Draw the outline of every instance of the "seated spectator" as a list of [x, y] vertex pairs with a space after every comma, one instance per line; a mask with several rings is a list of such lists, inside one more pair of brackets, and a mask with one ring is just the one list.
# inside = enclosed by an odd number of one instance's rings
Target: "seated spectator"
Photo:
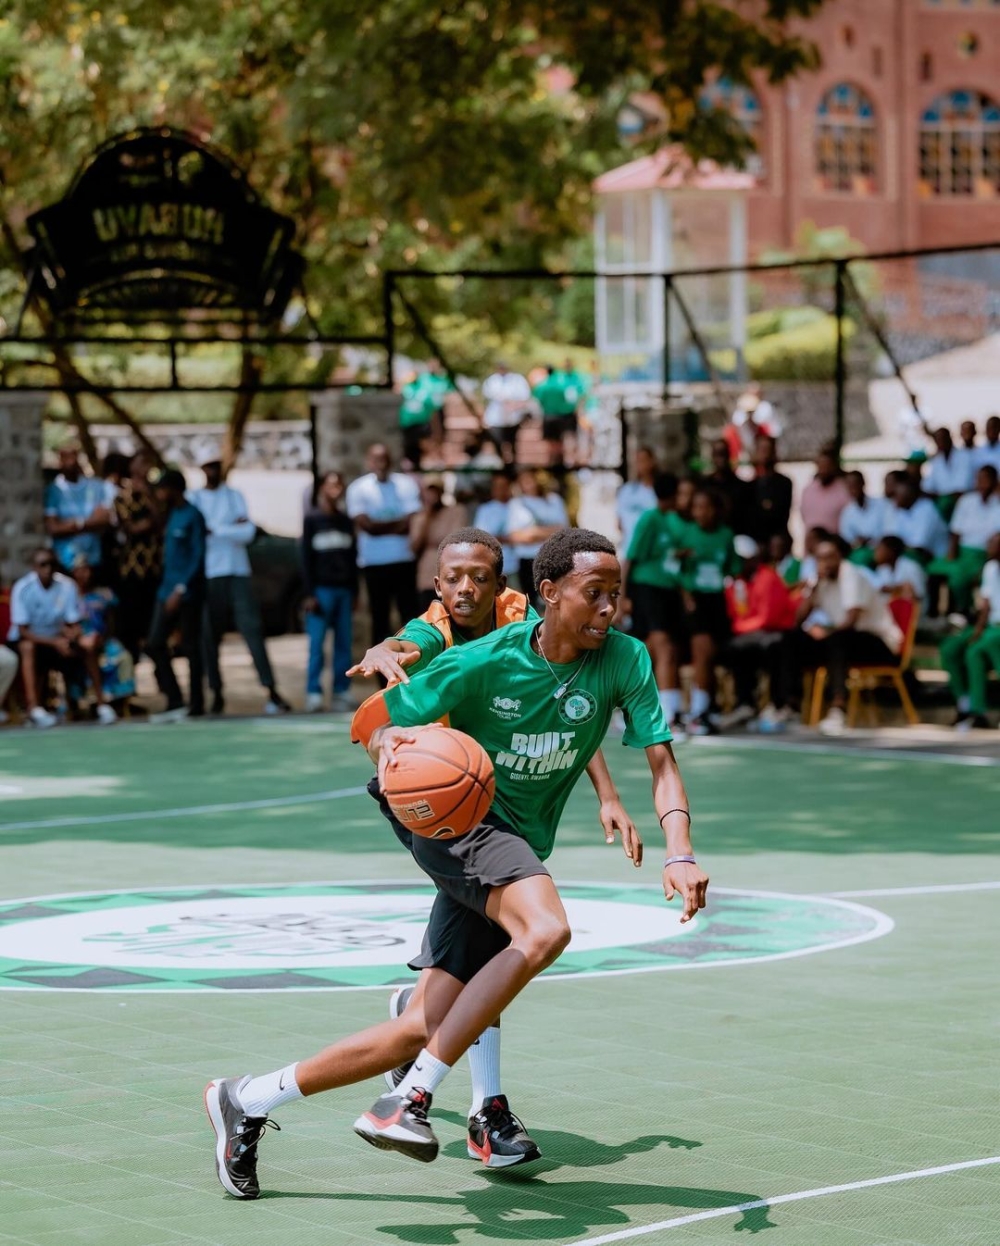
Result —
[[425, 479], [421, 487], [422, 508], [413, 518], [409, 542], [417, 560], [416, 579], [419, 612], [423, 613], [438, 597], [435, 587], [438, 559], [438, 547], [441, 541], [452, 532], [464, 526], [467, 516], [465, 508], [454, 504], [446, 505], [444, 501], [444, 484], [439, 480]]
[[533, 581], [533, 560], [548, 537], [570, 525], [564, 501], [546, 475], [529, 469], [520, 472], [517, 479], [519, 494], [511, 500], [509, 513], [510, 539], [514, 546], [519, 562], [519, 581], [522, 589], [537, 611], [541, 604]]
[[819, 527], [831, 532], [838, 532], [842, 513], [851, 500], [851, 494], [844, 479], [836, 452], [827, 446], [819, 452], [815, 461], [816, 474], [803, 491], [800, 502], [800, 513], [803, 524], [807, 529]]
[[54, 726], [58, 718], [44, 707], [50, 673], [56, 671], [62, 675], [68, 692], [82, 662], [95, 690], [98, 720], [105, 725], [117, 723], [117, 716], [104, 695], [97, 653], [94, 647], [81, 645], [81, 607], [76, 587], [72, 579], [56, 572], [54, 552], [40, 548], [33, 558], [33, 570], [14, 583], [11, 601], [11, 623], [7, 641], [15, 642], [20, 660], [28, 719], [40, 729]]
[[685, 613], [681, 597], [681, 564], [679, 553], [684, 544], [685, 523], [676, 513], [677, 478], [668, 472], [656, 475], [653, 487], [657, 505], [643, 513], [635, 526], [622, 569], [622, 580], [629, 588], [620, 605], [621, 612], [631, 616], [631, 634], [644, 643], [651, 659], [662, 709], [676, 741], [686, 739], [681, 714], [681, 693], [679, 675], [679, 656], [686, 634]]
[[482, 396], [486, 403], [483, 418], [485, 430], [505, 465], [512, 466], [516, 463], [516, 445], [519, 429], [530, 413], [532, 399], [530, 385], [522, 374], [511, 372], [505, 362], [499, 362], [494, 372], [483, 381]]
[[947, 673], [957, 706], [955, 726], [961, 729], [990, 726], [987, 716], [987, 682], [990, 669], [1000, 672], [1000, 532], [990, 538], [987, 549], [987, 561], [983, 570], [977, 615], [974, 624], [943, 640], [940, 649], [942, 666]]
[[[134, 665], [131, 656], [115, 635], [115, 615], [118, 599], [111, 588], [95, 586], [93, 569], [81, 558], [73, 572], [80, 604], [80, 648], [85, 651], [92, 648], [97, 655], [103, 692], [110, 703], [123, 702], [135, 693]], [[78, 690], [83, 691], [82, 684]]]
[[794, 587], [799, 584], [801, 577], [801, 560], [794, 556], [791, 535], [787, 531], [773, 534], [768, 542], [766, 547], [770, 561], [785, 584], [790, 587]]
[[934, 503], [928, 498], [920, 496], [913, 476], [907, 473], [895, 475], [892, 500], [886, 504], [884, 514], [883, 535], [900, 536], [908, 553], [926, 567], [935, 557], [944, 557], [948, 546], [948, 529]]
[[724, 437], [712, 441], [711, 450], [712, 472], [704, 478], [704, 483], [715, 491], [722, 503], [722, 520], [737, 534], [746, 534], [752, 525], [752, 516], [754, 487], [750, 481], [743, 480], [733, 469], [728, 444]]
[[497, 538], [501, 543], [504, 555], [503, 574], [509, 578], [516, 575], [519, 569], [519, 558], [509, 536], [509, 511], [513, 492], [510, 478], [504, 473], [494, 473], [490, 482], [490, 498], [480, 503], [475, 512], [474, 526]]
[[5, 643], [10, 624], [10, 594], [6, 589], [0, 589], [0, 725], [6, 724], [10, 717], [5, 707], [7, 697], [16, 678], [19, 666], [19, 660], [16, 651]]
[[926, 599], [928, 580], [927, 574], [919, 562], [906, 556], [901, 538], [889, 536], [881, 539], [876, 546], [874, 553], [874, 565], [870, 572], [873, 581], [879, 590], [890, 595], [906, 595], [922, 605]]
[[796, 614], [803, 623], [787, 633], [776, 650], [771, 676], [772, 702], [762, 714], [761, 729], [780, 729], [791, 715], [790, 706], [801, 701], [803, 671], [821, 666], [827, 668], [831, 705], [819, 728], [826, 734], [840, 734], [846, 723], [847, 678], [850, 667], [856, 664], [891, 664], [897, 660], [904, 640], [886, 601], [867, 573], [847, 560], [848, 546], [837, 536], [821, 541], [816, 552], [819, 579], [801, 599]]
[[954, 508], [949, 525], [949, 541], [946, 557], [932, 560], [927, 569], [931, 577], [932, 613], [936, 613], [937, 588], [942, 581], [947, 585], [952, 610], [966, 615], [971, 609], [973, 590], [979, 582], [987, 557], [986, 550], [990, 537], [1000, 531], [1000, 498], [997, 494], [997, 470], [988, 464], [977, 470], [974, 490], [962, 495]]
[[720, 660], [733, 672], [737, 704], [730, 713], [720, 716], [719, 725], [727, 728], [750, 722], [758, 716], [757, 688], [761, 671], [770, 669], [769, 653], [796, 623], [796, 608], [794, 596], [772, 563], [769, 550], [760, 548], [748, 536], [737, 536], [733, 544], [742, 564], [739, 574], [726, 588], [726, 601], [732, 634]]
[[347, 489], [341, 472], [331, 471], [322, 476], [317, 492], [316, 506], [305, 516], [302, 539], [304, 621], [309, 644], [305, 709], [310, 713], [323, 709], [322, 681], [325, 639], [328, 629], [333, 631], [331, 710], [335, 712], [350, 712], [356, 707], [350, 695], [350, 681], [346, 673], [352, 662], [352, 615], [358, 587], [356, 541], [353, 523], [341, 507]]
[[954, 452], [964, 459], [967, 465], [968, 476], [970, 480], [974, 480], [978, 464], [976, 460], [977, 451], [976, 440], [977, 431], [975, 423], [971, 420], [966, 420], [961, 423], [959, 431], [960, 443]]
[[46, 533], [52, 538], [55, 555], [62, 570], [68, 575], [81, 555], [94, 568], [100, 567], [102, 556], [102, 535], [113, 519], [105, 481], [83, 474], [79, 459], [79, 449], [74, 445], [66, 445], [59, 450], [59, 474], [45, 490], [44, 507]]
[[713, 492], [699, 486], [692, 499], [691, 522], [685, 524], [681, 536], [681, 590], [694, 674], [687, 731], [694, 735], [708, 735], [713, 729], [707, 717], [715, 688], [715, 663], [718, 652], [729, 639], [730, 627], [724, 592], [726, 578], [738, 569], [731, 529], [721, 522], [720, 509]]
[[860, 565], [872, 566], [874, 561], [874, 546], [881, 537], [883, 504], [879, 500], [870, 498], [866, 494], [864, 476], [860, 471], [852, 471], [845, 474], [844, 481], [851, 499], [841, 513], [839, 523], [839, 534], [851, 548], [850, 560]]
[[993, 466], [1000, 474], [1000, 416], [993, 415], [988, 418], [985, 425], [985, 443], [975, 450], [974, 463], [977, 469], [982, 466]]
[[793, 485], [791, 479], [777, 471], [777, 447], [773, 437], [759, 436], [754, 443], [753, 460], [755, 475], [753, 481], [753, 503], [751, 535], [759, 545], [767, 542], [773, 534], [788, 531], [793, 497]]
[[822, 527], [814, 527], [807, 530], [804, 541], [804, 556], [799, 566], [798, 584], [812, 586], [818, 580], [818, 570], [816, 554], [819, 545], [824, 541], [829, 540], [832, 534]]
[[933, 434], [937, 452], [929, 461], [923, 482], [924, 492], [933, 499], [943, 517], [948, 520], [960, 496], [974, 487], [974, 470], [970, 458], [955, 448], [950, 430], [946, 428], [939, 428]]

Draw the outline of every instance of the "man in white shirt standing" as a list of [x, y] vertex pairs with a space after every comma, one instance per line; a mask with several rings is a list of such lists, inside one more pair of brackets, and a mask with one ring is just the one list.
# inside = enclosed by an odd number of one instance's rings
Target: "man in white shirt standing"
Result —
[[211, 460], [201, 464], [206, 483], [203, 489], [190, 492], [188, 500], [202, 513], [206, 528], [206, 548], [205, 563], [206, 591], [203, 635], [207, 675], [213, 698], [211, 714], [221, 714], [224, 709], [224, 695], [219, 660], [219, 646], [226, 631], [233, 627], [241, 634], [247, 646], [260, 682], [268, 695], [263, 711], [268, 714], [287, 712], [291, 708], [278, 692], [264, 641], [260, 610], [252, 590], [248, 548], [256, 533], [256, 528], [249, 518], [246, 502], [241, 493], [223, 482], [221, 461]]
[[391, 472], [392, 461], [388, 447], [380, 442], [368, 447], [366, 455], [367, 474], [351, 482], [346, 491], [346, 512], [353, 521], [357, 538], [358, 565], [362, 570], [366, 586], [373, 638], [377, 641], [393, 634], [390, 618], [391, 608], [395, 604], [401, 626], [417, 615], [416, 562], [409, 540], [412, 519], [423, 508], [416, 478]]
[[483, 420], [488, 435], [493, 442], [505, 465], [510, 466], [516, 464], [516, 444], [518, 431], [530, 410], [532, 399], [530, 384], [523, 375], [510, 371], [505, 362], [498, 362], [494, 373], [487, 377], [482, 386], [482, 395], [486, 403]]

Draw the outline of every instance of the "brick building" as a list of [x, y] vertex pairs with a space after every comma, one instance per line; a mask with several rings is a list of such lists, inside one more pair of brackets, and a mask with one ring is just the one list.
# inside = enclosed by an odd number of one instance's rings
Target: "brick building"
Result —
[[821, 70], [776, 87], [761, 83], [754, 92], [720, 81], [706, 93], [707, 98], [731, 108], [756, 137], [760, 153], [753, 163], [759, 184], [749, 195], [749, 232], [752, 253], [767, 247], [792, 247], [801, 222], [811, 220], [821, 227], [844, 226], [872, 252], [1000, 240], [1000, 0], [830, 0], [802, 29], [821, 47]]

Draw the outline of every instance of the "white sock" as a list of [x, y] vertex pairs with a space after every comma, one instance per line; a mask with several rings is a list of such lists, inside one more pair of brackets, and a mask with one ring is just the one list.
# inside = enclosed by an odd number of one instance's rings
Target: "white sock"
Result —
[[710, 697], [707, 691], [698, 687], [693, 687], [691, 693], [691, 705], [690, 707], [691, 717], [696, 718], [702, 717], [708, 709], [710, 704]]
[[237, 1087], [237, 1096], [246, 1114], [251, 1117], [264, 1117], [276, 1108], [303, 1097], [295, 1076], [296, 1064], [292, 1064], [282, 1069], [257, 1077], [251, 1077]]
[[473, 1115], [480, 1110], [484, 1101], [501, 1094], [500, 1053], [501, 1030], [499, 1026], [490, 1026], [467, 1051], [472, 1079], [472, 1104], [469, 1115]]
[[681, 689], [670, 689], [660, 690], [658, 694], [659, 701], [668, 724], [673, 722], [679, 715], [680, 711], [681, 697]]
[[961, 712], [966, 713], [971, 710], [971, 697], [967, 695], [958, 696], [957, 703], [957, 709]]
[[394, 1095], [406, 1095], [416, 1089], [420, 1088], [433, 1093], [450, 1071], [450, 1067], [435, 1057], [426, 1048], [421, 1050], [406, 1076], [396, 1089], [390, 1093]]

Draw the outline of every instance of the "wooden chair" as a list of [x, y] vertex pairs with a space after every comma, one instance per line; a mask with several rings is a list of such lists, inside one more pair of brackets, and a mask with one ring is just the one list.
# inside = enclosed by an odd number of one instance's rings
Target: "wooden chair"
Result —
[[[889, 683], [894, 686], [909, 724], [918, 725], [920, 719], [910, 696], [903, 677], [911, 662], [919, 614], [919, 604], [910, 598], [900, 596], [889, 601], [889, 608], [904, 638], [898, 661], [894, 664], [861, 665], [850, 668], [847, 681], [848, 697], [846, 720], [848, 726], [853, 727], [856, 723], [861, 704], [862, 694], [872, 692], [878, 687]], [[815, 726], [820, 721], [827, 678], [827, 668], [819, 667], [813, 674], [811, 693], [809, 700], [808, 725]], [[873, 698], [867, 701], [871, 725], [877, 725], [878, 718]]]

